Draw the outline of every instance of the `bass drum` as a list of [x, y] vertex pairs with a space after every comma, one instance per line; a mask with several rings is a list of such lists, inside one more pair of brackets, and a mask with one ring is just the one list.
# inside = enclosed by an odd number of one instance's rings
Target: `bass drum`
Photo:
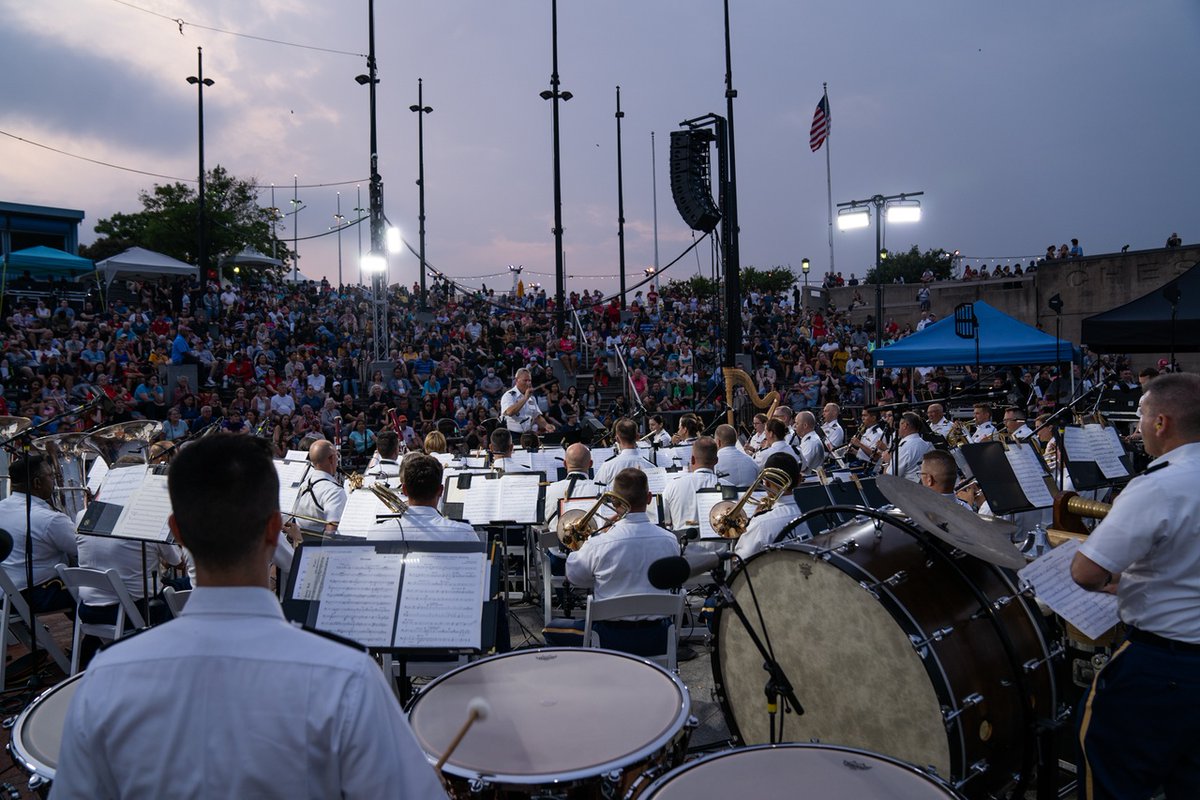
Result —
[[30, 775], [28, 786], [41, 797], [47, 796], [56, 773], [67, 711], [83, 673], [79, 673], [49, 689], [40, 695], [18, 716], [12, 729], [9, 750], [14, 762]]
[[[1058, 703], [1051, 651], [1037, 610], [1016, 591], [1011, 573], [953, 549], [901, 519], [878, 511], [860, 510], [872, 519], [848, 524], [805, 542], [772, 548], [747, 560], [730, 578], [730, 589], [761, 636], [763, 628], [806, 713], [786, 716], [781, 741], [822, 742], [861, 748], [929, 768], [972, 796], [997, 789], [1014, 780], [1029, 781], [1035, 766], [1034, 721], [1056, 716]], [[747, 745], [771, 741], [763, 693], [766, 675], [756, 650], [733, 612], [719, 609], [714, 625], [717, 635], [712, 658], [718, 696], [733, 735]]]
[[686, 688], [676, 675], [635, 656], [601, 649], [551, 648], [513, 652], [481, 660], [436, 678], [414, 700], [408, 709], [411, 728], [431, 763], [435, 763], [468, 715], [468, 705], [479, 696], [491, 706], [488, 717], [475, 723], [442, 768], [451, 798], [566, 798], [588, 800], [625, 796], [645, 773], [660, 774], [682, 763], [695, 720], [690, 717], [690, 699]]
[[753, 796], [765, 798], [788, 798], [820, 800], [954, 800], [961, 797], [935, 776], [897, 760], [856, 749], [824, 745], [787, 744], [744, 748], [720, 752], [679, 767], [651, 784], [644, 797], [648, 800], [723, 800], [745, 794], [747, 786], [753, 786]]

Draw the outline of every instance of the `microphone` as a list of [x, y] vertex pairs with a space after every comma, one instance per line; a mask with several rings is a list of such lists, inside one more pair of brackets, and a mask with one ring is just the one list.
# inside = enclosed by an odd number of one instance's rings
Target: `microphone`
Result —
[[668, 557], [655, 560], [648, 569], [647, 578], [653, 587], [664, 590], [680, 588], [689, 580], [716, 569], [723, 562], [737, 557], [733, 552], [720, 552]]

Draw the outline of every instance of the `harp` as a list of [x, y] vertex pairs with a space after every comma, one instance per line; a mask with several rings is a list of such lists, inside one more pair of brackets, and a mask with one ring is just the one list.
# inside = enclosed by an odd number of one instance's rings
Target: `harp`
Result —
[[727, 421], [730, 426], [734, 424], [733, 398], [735, 386], [740, 385], [746, 390], [747, 395], [755, 407], [760, 409], [767, 408], [768, 419], [779, 404], [780, 397], [778, 392], [773, 390], [764, 397], [760, 398], [757, 393], [757, 388], [751, 376], [740, 368], [722, 367], [725, 383], [727, 406]]

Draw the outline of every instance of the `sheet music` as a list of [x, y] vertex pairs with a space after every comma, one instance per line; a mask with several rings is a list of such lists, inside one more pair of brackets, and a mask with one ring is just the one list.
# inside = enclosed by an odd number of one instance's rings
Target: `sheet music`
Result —
[[170, 532], [168, 521], [172, 508], [168, 490], [168, 480], [166, 475], [145, 475], [144, 481], [129, 497], [114, 527], [114, 534], [119, 537], [159, 542], [166, 542], [170, 540]]
[[313, 601], [319, 600], [323, 586], [329, 555], [334, 548], [305, 547], [300, 552], [301, 557], [293, 562], [293, 567], [296, 577], [292, 598], [296, 600]]
[[656, 462], [657, 466], [664, 468], [675, 466], [686, 469], [690, 462], [692, 447], [691, 445], [679, 445], [672, 447], [659, 448], [656, 454]]
[[350, 492], [347, 497], [347, 501], [338, 524], [338, 533], [350, 535], [367, 535], [374, 532], [377, 525], [377, 516], [394, 513], [372, 492], [364, 489]]
[[89, 469], [86, 486], [89, 491], [95, 496], [98, 492], [104, 479], [110, 471], [110, 469], [102, 457], [96, 457]]
[[493, 478], [472, 478], [470, 486], [465, 492], [462, 500], [463, 506], [462, 519], [474, 525], [486, 525], [495, 519], [494, 514], [501, 485], [501, 480]]
[[529, 474], [511, 474], [503, 476], [497, 482], [500, 486], [495, 501], [493, 515], [489, 521], [498, 520], [532, 524], [539, 522], [541, 518], [540, 501], [540, 487], [541, 475], [536, 473]]
[[1092, 439], [1088, 436], [1085, 427], [1067, 426], [1064, 430], [1064, 447], [1069, 461], [1092, 462], [1097, 462], [1097, 456]]
[[128, 504], [131, 495], [137, 488], [141, 486], [147, 475], [148, 470], [145, 465], [134, 465], [110, 470], [105, 477], [96, 498], [107, 503], [124, 506]]
[[667, 484], [671, 479], [682, 473], [668, 473], [663, 467], [648, 467], [642, 470], [646, 474], [648, 485], [648, 489], [653, 494], [660, 494], [664, 491]]
[[723, 493], [719, 490], [703, 489], [696, 493], [699, 521], [700, 539], [722, 539], [711, 526], [709, 516], [712, 508], [724, 499]]
[[487, 468], [487, 456], [470, 456], [464, 458], [463, 462], [466, 468], [471, 469]]
[[536, 472], [544, 472], [549, 480], [554, 480], [558, 473], [558, 469], [564, 467], [565, 451], [560, 448], [544, 449], [534, 453], [525, 454], [530, 463], [532, 470]]
[[1034, 508], [1044, 508], [1053, 505], [1053, 498], [1047, 486], [1043, 469], [1030, 445], [1023, 443], [1012, 443], [1005, 452], [1008, 462], [1013, 471], [1024, 494]]
[[404, 556], [399, 553], [378, 553], [371, 547], [322, 547], [327, 553], [315, 627], [351, 639], [369, 647], [391, 647], [395, 619], [394, 611], [404, 565]]
[[967, 480], [973, 479], [974, 475], [963, 452], [961, 447], [957, 447], [950, 451], [959, 470]]
[[1072, 539], [1052, 549], [1018, 572], [1019, 577], [1033, 585], [1038, 598], [1089, 638], [1097, 639], [1119, 622], [1117, 596], [1109, 594], [1084, 590], [1075, 583], [1070, 574], [1070, 564], [1080, 543]]
[[414, 553], [405, 557], [404, 582], [395, 624], [394, 646], [402, 648], [446, 647], [479, 649], [482, 636], [482, 607], [487, 570], [485, 556], [481, 553]]
[[286, 512], [293, 509], [299, 492], [299, 482], [303, 479], [308, 466], [307, 462], [288, 462], [281, 460], [275, 460], [274, 464], [279, 480], [279, 501], [280, 509]]
[[591, 450], [594, 471], [598, 471], [602, 464], [611, 458], [615, 455], [615, 449], [611, 447], [596, 447]]
[[303, 461], [307, 461], [308, 457], [307, 451], [293, 450], [289, 450], [285, 452], [284, 460], [290, 462]]
[[1088, 438], [1094, 441], [1097, 464], [1106, 478], [1113, 479], [1127, 476], [1129, 474], [1124, 464], [1120, 461], [1120, 457], [1124, 455], [1125, 451], [1115, 428], [1096, 424], [1086, 426]]

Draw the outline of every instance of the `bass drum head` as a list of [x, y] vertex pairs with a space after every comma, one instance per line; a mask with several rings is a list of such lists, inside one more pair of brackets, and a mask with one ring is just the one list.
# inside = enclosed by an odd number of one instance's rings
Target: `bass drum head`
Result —
[[84, 673], [80, 673], [51, 688], [36, 698], [19, 716], [12, 730], [10, 748], [15, 761], [35, 779], [41, 778], [43, 782], [51, 782], [55, 776], [59, 758], [66, 715], [80, 679]]
[[[774, 653], [793, 686], [804, 715], [784, 714], [782, 698], [779, 707], [784, 723], [782, 741], [817, 742], [844, 745], [882, 753], [922, 767], [931, 767], [944, 777], [952, 774], [951, 754], [940, 703], [923, 660], [888, 610], [849, 574], [801, 549], [801, 545], [766, 551], [748, 560], [731, 581], [732, 591], [761, 638], [762, 632], [747, 583], [753, 583]], [[717, 622], [717, 646], [714, 657], [730, 728], [743, 744], [762, 744], [771, 741], [763, 692], [766, 676], [761, 657], [734, 614], [721, 609]]]
[[444, 766], [446, 773], [469, 779], [479, 777], [496, 784], [519, 785], [573, 782], [634, 764], [666, 747], [683, 729], [690, 713], [690, 698], [680, 679], [654, 664], [626, 654], [599, 649], [553, 648], [502, 654], [461, 667], [431, 682], [414, 700], [408, 712], [412, 729], [431, 762], [441, 755], [468, 716], [468, 704], [479, 696], [491, 706], [487, 718], [476, 722]]
[[939, 780], [907, 764], [882, 756], [855, 749], [823, 745], [790, 744], [746, 748], [723, 752], [689, 763], [672, 771], [651, 785], [643, 797], [647, 800], [697, 800], [743, 796], [751, 785], [753, 797], [834, 800], [953, 800], [959, 796]]

